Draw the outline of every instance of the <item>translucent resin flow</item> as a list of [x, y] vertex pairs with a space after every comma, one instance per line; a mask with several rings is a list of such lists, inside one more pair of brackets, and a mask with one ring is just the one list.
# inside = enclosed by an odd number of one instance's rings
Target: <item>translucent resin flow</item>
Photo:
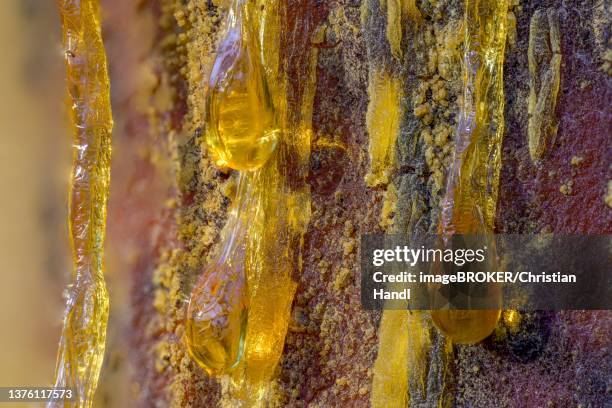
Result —
[[[501, 146], [504, 130], [503, 64], [507, 27], [508, 0], [465, 0], [465, 39], [463, 104], [459, 119], [454, 161], [449, 171], [446, 195], [443, 203], [440, 233], [447, 237], [453, 234], [477, 234], [485, 237], [493, 233], [501, 162]], [[432, 311], [432, 318], [437, 327], [456, 343], [473, 343], [482, 340], [494, 330], [500, 315], [500, 310], [455, 310], [446, 309]], [[498, 288], [491, 287], [490, 296], [501, 297]]]
[[192, 294], [188, 310], [188, 317], [186, 323], [186, 335], [187, 343], [191, 356], [206, 370], [211, 374], [219, 374], [224, 373], [234, 367], [242, 355], [244, 335], [247, 315], [246, 298], [246, 282], [244, 278], [243, 263], [237, 265], [225, 254], [221, 259], [206, 269], [200, 278]]
[[231, 398], [230, 406], [265, 407], [274, 405], [274, 379], [285, 344], [285, 338], [291, 319], [291, 309], [296, 288], [295, 275], [300, 272], [303, 237], [310, 219], [310, 191], [307, 179], [310, 160], [311, 119], [316, 79], [317, 48], [312, 47], [317, 25], [313, 11], [313, 2], [306, 0], [291, 3], [274, 0], [249, 1], [247, 5], [252, 24], [258, 28], [263, 47], [262, 52], [266, 75], [269, 80], [281, 130], [277, 149], [266, 164], [257, 171], [246, 173], [254, 192], [253, 201], [249, 207], [246, 266], [249, 294], [248, 324], [242, 361], [232, 373], [229, 391]]
[[55, 388], [73, 388], [75, 395], [74, 402], [52, 401], [49, 406], [91, 407], [104, 355], [109, 302], [103, 274], [104, 269], [103, 254], [106, 218], [106, 208], [109, 190], [112, 120], [106, 59], [100, 28], [98, 0], [59, 0], [58, 5], [61, 17], [71, 117], [74, 136], [73, 145], [73, 162], [69, 200], [69, 220], [73, 267], [73, 280], [66, 292], [67, 301], [57, 361]]
[[[500, 317], [501, 299], [501, 285], [494, 283], [474, 283], [470, 284], [454, 284], [448, 285], [441, 292], [440, 287], [432, 289], [432, 319], [435, 325], [456, 344], [474, 343], [486, 338], [495, 328]], [[469, 249], [487, 247], [487, 262], [474, 264], [485, 270], [494, 271], [498, 270], [495, 240], [491, 233], [486, 230], [484, 221], [477, 207], [472, 213], [465, 213], [458, 228], [467, 236], [461, 237], [467, 242], [459, 247]], [[449, 303], [449, 297], [466, 295], [472, 309], [464, 310], [439, 307]], [[450, 236], [441, 236], [441, 249], [451, 248], [452, 244], [456, 244]], [[459, 268], [459, 270], [471, 270], [467, 264]], [[440, 263], [435, 263], [434, 268], [440, 267]], [[444, 290], [448, 291], [446, 296], [443, 295]]]
[[217, 165], [229, 167], [238, 170], [253, 170], [262, 166], [269, 158], [276, 146], [279, 131], [275, 111], [263, 70], [257, 34], [252, 28], [248, 9], [242, 0], [234, 0], [228, 15], [228, 24], [226, 36], [220, 44], [210, 78], [206, 101], [206, 121], [208, 126], [206, 140], [210, 152]]
[[238, 194], [223, 235], [223, 248], [218, 258], [205, 268], [192, 292], [187, 313], [185, 340], [190, 354], [198, 364], [210, 374], [224, 374], [233, 368], [240, 360], [242, 356], [247, 319], [248, 305], [247, 283], [245, 272], [245, 241], [246, 229], [243, 222], [244, 212], [248, 210], [246, 203], [250, 200], [244, 175], [240, 175]]

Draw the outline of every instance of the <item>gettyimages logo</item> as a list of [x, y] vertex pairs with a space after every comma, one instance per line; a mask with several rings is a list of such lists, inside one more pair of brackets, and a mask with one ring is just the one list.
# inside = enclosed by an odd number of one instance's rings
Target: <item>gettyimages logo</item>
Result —
[[368, 235], [362, 237], [361, 257], [362, 299], [363, 306], [368, 309], [410, 309], [421, 310], [456, 309], [465, 310], [510, 309], [533, 310], [610, 309], [612, 291], [609, 267], [612, 260], [612, 241], [609, 235], [586, 236], [568, 235], [457, 235], [444, 238], [432, 235], [412, 237], [397, 235]]

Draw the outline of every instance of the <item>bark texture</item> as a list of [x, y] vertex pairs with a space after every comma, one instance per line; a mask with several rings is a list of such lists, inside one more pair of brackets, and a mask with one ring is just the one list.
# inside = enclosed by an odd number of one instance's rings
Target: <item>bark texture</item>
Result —
[[[461, 102], [462, 2], [458, 0], [418, 0], [419, 24], [401, 19], [399, 39], [388, 34], [390, 0], [341, 0], [323, 1], [289, 0], [292, 17], [296, 22], [295, 38], [307, 47], [319, 47], [310, 174], [312, 217], [303, 245], [303, 271], [296, 271], [297, 289], [290, 326], [269, 406], [369, 407], [373, 363], [377, 353], [379, 313], [362, 310], [360, 303], [358, 257], [360, 234], [385, 231], [435, 231], [439, 210], [443, 174], [449, 163], [456, 116]], [[112, 266], [130, 277], [130, 318], [126, 331], [115, 335], [129, 337], [129, 348], [104, 369], [110, 379], [115, 366], [130, 366], [133, 395], [141, 406], [207, 407], [228, 404], [224, 386], [197, 367], [189, 358], [181, 341], [186, 303], [192, 285], [204, 265], [212, 258], [232, 195], [234, 178], [213, 165], [203, 145], [202, 112], [205, 86], [226, 5], [214, 0], [103, 0], [104, 23], [116, 125], [108, 240]], [[506, 123], [497, 225], [498, 232], [610, 233], [612, 229], [610, 143], [612, 89], [609, 11], [602, 1], [533, 0], [513, 5], [510, 14], [511, 31], [505, 60]], [[505, 334], [502, 323], [494, 335], [479, 345], [455, 347], [448, 401], [454, 406], [566, 406], [599, 407], [611, 403], [609, 375], [612, 363], [609, 356], [612, 315], [608, 312], [527, 313], [518, 334]], [[537, 10], [552, 8], [558, 13], [562, 59], [560, 87], [554, 116], [558, 122], [557, 135], [543, 162], [533, 164], [528, 148], [529, 42], [531, 18]], [[386, 183], [372, 187], [365, 180], [369, 170], [367, 114], [369, 100], [368, 87], [375, 69], [383, 69], [402, 79], [401, 117], [396, 146], [396, 162]], [[112, 389], [102, 384], [98, 398], [112, 398]]]

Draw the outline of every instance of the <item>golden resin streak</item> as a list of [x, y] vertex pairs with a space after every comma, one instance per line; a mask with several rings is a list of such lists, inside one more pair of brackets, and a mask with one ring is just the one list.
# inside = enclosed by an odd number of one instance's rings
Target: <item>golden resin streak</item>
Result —
[[402, 57], [401, 43], [403, 34], [403, 24], [405, 20], [410, 19], [411, 23], [419, 22], [422, 18], [421, 14], [417, 6], [415, 0], [380, 0], [380, 6], [383, 11], [386, 6], [387, 18], [386, 34], [393, 56], [399, 59]]
[[[310, 219], [310, 191], [306, 180], [309, 168], [312, 110], [316, 76], [317, 49], [306, 42], [311, 50], [304, 58], [307, 76], [300, 76], [300, 100], [289, 103], [289, 87], [295, 84], [296, 78], [288, 78], [289, 62], [296, 54], [290, 50], [281, 56], [281, 44], [289, 5], [277, 0], [264, 0], [249, 2], [239, 0], [234, 2], [229, 14], [229, 29], [221, 45], [212, 71], [207, 106], [208, 148], [217, 163], [240, 170], [240, 185], [228, 225], [223, 235], [223, 247], [234, 246], [233, 250], [223, 251], [216, 263], [205, 271], [192, 295], [187, 322], [186, 341], [193, 358], [211, 374], [230, 374], [229, 395], [225, 395], [225, 404], [232, 406], [262, 406], [266, 404], [270, 384], [283, 350], [296, 284], [294, 277], [301, 267], [301, 250], [304, 234]], [[246, 294], [238, 288], [243, 273], [246, 280]], [[261, 136], [274, 131], [274, 142]], [[273, 122], [265, 119], [274, 116]]]
[[379, 328], [379, 338], [377, 357], [373, 370], [374, 371], [371, 395], [371, 404], [372, 408], [403, 407], [408, 406], [408, 375], [410, 366], [407, 360], [409, 350], [407, 345], [412, 334], [408, 330], [408, 319], [411, 313], [406, 310], [385, 310], [383, 314]]
[[[409, 404], [409, 391], [411, 386], [424, 389], [428, 366], [427, 361], [430, 344], [430, 325], [424, 312], [403, 310], [384, 310], [379, 329], [379, 340], [377, 356], [373, 371], [373, 380], [370, 401], [373, 408], [404, 407]], [[395, 207], [393, 201], [398, 198], [392, 193], [397, 190], [394, 185], [389, 183], [396, 164], [396, 141], [399, 134], [401, 118], [403, 113], [400, 102], [403, 94], [403, 84], [402, 80], [379, 68], [373, 67], [370, 72], [368, 89], [369, 99], [366, 121], [369, 139], [370, 170], [365, 180], [370, 187], [388, 185], [380, 224], [384, 228], [393, 226], [387, 220], [386, 212]], [[417, 23], [420, 19], [420, 13], [412, 0], [387, 0], [380, 2], [381, 9], [387, 7], [387, 36], [393, 56], [401, 58], [402, 18], [409, 17]], [[395, 303], [394, 308], [402, 308]], [[366, 19], [362, 15], [362, 23]], [[368, 9], [365, 4], [363, 10]]]
[[370, 165], [370, 170], [366, 177], [366, 183], [371, 187], [388, 184], [390, 175], [394, 168], [396, 160], [396, 142], [399, 131], [402, 110], [400, 104], [400, 99], [402, 95], [402, 81], [388, 73], [381, 70], [373, 69], [370, 74], [368, 90], [369, 96], [369, 102], [366, 117], [366, 124], [370, 141], [369, 147]]
[[[234, 0], [229, 8], [225, 36], [218, 48], [216, 58], [210, 75], [208, 91], [206, 97], [206, 140], [209, 152], [218, 165], [225, 166], [240, 170], [237, 193], [226, 226], [223, 231], [221, 249], [216, 259], [206, 266], [191, 294], [186, 321], [185, 341], [191, 357], [211, 375], [227, 374], [240, 363], [243, 356], [248, 316], [249, 293], [246, 267], [248, 238], [262, 198], [257, 186], [258, 173], [252, 174], [249, 170], [261, 169], [270, 159], [277, 146], [279, 134], [278, 117], [268, 84], [275, 82], [268, 78], [271, 72], [265, 70], [265, 62], [274, 58], [263, 52], [270, 48], [277, 49], [272, 41], [269, 45], [262, 42], [262, 28], [265, 22], [261, 16], [262, 10], [256, 4], [242, 0]], [[265, 6], [266, 14], [273, 12], [274, 8]]]
[[297, 285], [292, 276], [301, 269], [301, 250], [304, 234], [310, 219], [310, 190], [306, 181], [309, 166], [312, 110], [316, 77], [317, 48], [313, 48], [306, 62], [308, 66], [302, 97], [296, 106], [289, 106], [286, 90], [289, 85], [286, 75], [287, 61], [280, 60], [279, 43], [283, 27], [280, 21], [288, 6], [276, 1], [266, 1], [264, 7], [253, 10], [261, 24], [262, 37], [277, 40], [267, 42], [263, 55], [268, 76], [276, 85], [274, 99], [281, 129], [278, 148], [267, 164], [252, 176], [256, 207], [247, 239], [247, 279], [249, 287], [249, 311], [243, 363], [233, 374], [233, 398], [246, 406], [265, 406], [272, 379], [282, 352], [290, 317], [291, 306]]
[[221, 234], [221, 249], [216, 259], [206, 266], [191, 294], [185, 326], [185, 339], [188, 351], [193, 359], [211, 375], [225, 374], [239, 363], [243, 353], [248, 309], [248, 297], [245, 270], [245, 241], [253, 203], [253, 194], [251, 185], [247, 179], [249, 173], [242, 173], [238, 178], [237, 197], [230, 210], [228, 220]]
[[[372, 388], [370, 401], [372, 408], [405, 407], [420, 403], [443, 407], [448, 399], [444, 395], [445, 386], [448, 369], [446, 361], [450, 360], [452, 353], [452, 344], [445, 340], [443, 350], [437, 350], [433, 348], [432, 326], [429, 313], [422, 311], [401, 310], [402, 306], [396, 301], [387, 306], [398, 309], [384, 310], [379, 329], [379, 340], [377, 356], [374, 366]], [[402, 309], [406, 309], [408, 305], [404, 304]]]
[[[504, 104], [503, 67], [507, 28], [508, 0], [465, 0], [464, 83], [462, 108], [460, 113], [454, 160], [449, 172], [446, 194], [442, 205], [441, 234], [448, 236], [455, 234], [475, 234], [488, 235], [493, 233], [499, 184], [499, 175], [501, 164], [501, 150], [504, 131]], [[500, 315], [500, 310], [434, 310], [431, 315], [437, 327], [456, 343], [473, 343], [482, 340], [494, 330]], [[491, 296], [499, 296], [499, 288], [491, 287]]]
[[476, 213], [479, 212], [484, 220], [484, 230], [491, 233], [494, 228], [501, 162], [501, 148], [504, 131], [504, 104], [503, 71], [504, 54], [507, 30], [507, 20], [508, 0], [466, 0], [464, 21], [465, 37], [464, 42], [463, 103], [459, 118], [455, 155], [448, 177], [447, 190], [443, 205], [441, 232], [445, 234], [464, 234], [475, 233], [483, 229]]
[[50, 402], [50, 406], [68, 406], [91, 407], [104, 354], [109, 302], [103, 275], [103, 248], [105, 235], [106, 209], [109, 190], [112, 121], [109, 92], [109, 82], [106, 65], [106, 57], [101, 35], [97, 0], [59, 0], [58, 4], [61, 17], [67, 72], [67, 80], [74, 133], [73, 165], [69, 201], [69, 221], [73, 258], [73, 281], [67, 291], [67, 303], [57, 362], [55, 387], [73, 387], [76, 397], [74, 403]]
[[[478, 1], [466, 0], [465, 29], [466, 69], [464, 73], [464, 102], [458, 136], [456, 158], [449, 176], [449, 189], [444, 205], [441, 232], [446, 234], [461, 233], [492, 232], [499, 178], [501, 142], [503, 134], [503, 60], [506, 32], [507, 1]], [[379, 348], [374, 370], [371, 403], [373, 407], [405, 407], [411, 404], [410, 390], [426, 396], [428, 370], [431, 348], [430, 325], [427, 312], [418, 311], [384, 310], [379, 333]], [[437, 311], [432, 312], [433, 319], [443, 331], [458, 340], [477, 341], [492, 331], [499, 317], [499, 311], [463, 312]], [[372, 159], [372, 173], [384, 174], [394, 167], [393, 153], [391, 149], [390, 160], [377, 162]], [[378, 89], [371, 84], [369, 114], [380, 108], [372, 91]], [[402, 36], [388, 35], [389, 43], [398, 47]], [[449, 354], [453, 351], [447, 341], [445, 349], [439, 352]], [[368, 126], [372, 143], [377, 134]], [[437, 404], [441, 406], [445, 399], [440, 395]], [[385, 157], [380, 154], [371, 157]]]

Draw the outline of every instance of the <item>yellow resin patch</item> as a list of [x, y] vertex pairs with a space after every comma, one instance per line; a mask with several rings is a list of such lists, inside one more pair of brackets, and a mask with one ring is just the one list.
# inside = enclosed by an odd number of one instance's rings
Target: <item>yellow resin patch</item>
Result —
[[402, 84], [399, 79], [384, 71], [375, 70], [370, 74], [368, 92], [370, 98], [366, 118], [366, 124], [370, 142], [369, 146], [370, 166], [369, 172], [366, 176], [366, 183], [371, 187], [389, 184], [390, 173], [393, 169], [396, 161], [396, 142], [399, 132], [402, 110], [400, 106], [400, 99], [402, 95]]
[[259, 168], [266, 163], [276, 146], [279, 132], [276, 114], [265, 73], [257, 24], [251, 24], [251, 18], [256, 16], [243, 0], [233, 2], [229, 12], [225, 37], [218, 48], [217, 55], [210, 75], [205, 112], [207, 125], [206, 139], [210, 153], [218, 166], [225, 166], [238, 170], [253, 170]]
[[[242, 71], [238, 70], [239, 65], [223, 64], [224, 56], [220, 53], [221, 62], [213, 67], [211, 77], [219, 80], [218, 94], [211, 88], [210, 94], [226, 105], [220, 108], [210, 105], [218, 114], [207, 115], [207, 126], [219, 133], [207, 135], [209, 151], [219, 164], [240, 170], [238, 190], [228, 224], [241, 224], [235, 228], [226, 227], [222, 235], [225, 248], [234, 248], [222, 253], [212, 271], [205, 271], [201, 280], [202, 289], [195, 291], [192, 296], [207, 298], [189, 314], [189, 319], [206, 318], [202, 331], [187, 330], [187, 340], [193, 358], [211, 373], [229, 375], [222, 403], [229, 405], [262, 406], [268, 400], [272, 380], [283, 349], [290, 318], [291, 307], [296, 288], [295, 275], [301, 268], [301, 246], [310, 218], [310, 191], [306, 180], [309, 168], [312, 112], [316, 75], [317, 49], [308, 40], [309, 52], [304, 58], [307, 75], [299, 77], [300, 99], [289, 102], [289, 87], [296, 87], [296, 78], [287, 78], [292, 52], [281, 55], [280, 51], [289, 6], [276, 0], [261, 0], [253, 2], [236, 1], [232, 7], [240, 6], [243, 20], [239, 38], [230, 30], [220, 48], [230, 47], [225, 56], [233, 54], [232, 44], [246, 44], [239, 57], [244, 59]], [[219, 314], [220, 320], [208, 319], [202, 313], [214, 314], [213, 309], [224, 313]], [[194, 353], [197, 343], [206, 354], [206, 359]], [[231, 289], [240, 287], [241, 275], [246, 281], [246, 291]], [[240, 143], [231, 146], [226, 142], [233, 138]], [[224, 82], [230, 75], [236, 75], [237, 80]], [[265, 137], [274, 131], [274, 141]], [[211, 297], [213, 289], [219, 296]], [[289, 43], [287, 47], [300, 46]], [[222, 130], [226, 136], [222, 141]]]
[[55, 379], [55, 388], [72, 388], [75, 393], [74, 402], [51, 402], [49, 406], [62, 406], [91, 407], [104, 355], [109, 304], [108, 295], [103, 275], [104, 267], [103, 255], [110, 173], [112, 119], [106, 58], [100, 27], [98, 0], [82, 0], [78, 2], [64, 0], [58, 2], [62, 24], [63, 40], [67, 71], [66, 75], [70, 99], [69, 104], [74, 135], [73, 148], [73, 161], [69, 201], [69, 222], [73, 261], [73, 281], [67, 291], [68, 296], [57, 360]]
[[[466, 0], [464, 23], [465, 34], [464, 47], [464, 98], [460, 113], [454, 161], [449, 172], [446, 195], [443, 202], [440, 229], [442, 235], [463, 234], [492, 234], [494, 229], [501, 163], [501, 150], [504, 131], [504, 110], [503, 63], [508, 23], [507, 14], [509, 5], [507, 0]], [[432, 317], [438, 328], [456, 343], [475, 343], [489, 335], [494, 329], [500, 317], [500, 310], [434, 310]], [[490, 288], [491, 296], [500, 296], [498, 288]]]

